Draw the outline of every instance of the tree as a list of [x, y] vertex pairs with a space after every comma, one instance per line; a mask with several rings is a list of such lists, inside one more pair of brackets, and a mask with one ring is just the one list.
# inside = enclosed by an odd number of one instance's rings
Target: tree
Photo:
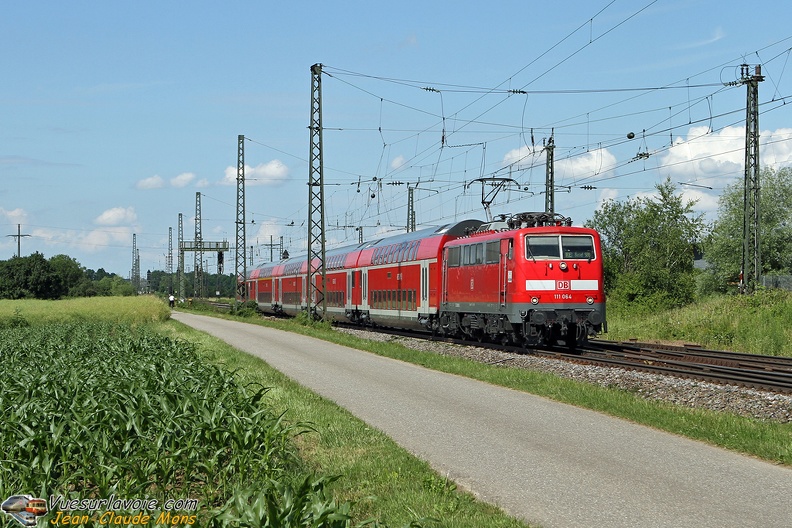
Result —
[[84, 279], [84, 272], [82, 266], [75, 259], [63, 254], [53, 256], [49, 260], [50, 266], [56, 277], [56, 293], [58, 298], [71, 294], [71, 291]]
[[17, 299], [23, 298], [56, 299], [60, 297], [58, 277], [50, 264], [41, 253], [37, 252], [29, 256], [13, 258], [3, 262], [0, 271], [0, 298]]
[[694, 268], [694, 257], [695, 249], [704, 233], [705, 227], [702, 216], [693, 214], [694, 201], [684, 201], [676, 192], [675, 186], [667, 179], [664, 183], [656, 185], [658, 196], [630, 199], [625, 202], [606, 201], [595, 213], [593, 219], [585, 224], [599, 231], [603, 240], [603, 254], [606, 278], [606, 289], [611, 296], [620, 297], [629, 302], [643, 301], [664, 306], [682, 305], [692, 301], [695, 293]]
[[[763, 274], [792, 274], [792, 210], [788, 207], [792, 200], [792, 168], [786, 167], [777, 170], [766, 168], [760, 171], [760, 248]], [[744, 185], [742, 181], [727, 187], [719, 199], [718, 216], [703, 246], [705, 259], [708, 264], [703, 290], [707, 292], [725, 292], [736, 289], [742, 264], [743, 238]]]

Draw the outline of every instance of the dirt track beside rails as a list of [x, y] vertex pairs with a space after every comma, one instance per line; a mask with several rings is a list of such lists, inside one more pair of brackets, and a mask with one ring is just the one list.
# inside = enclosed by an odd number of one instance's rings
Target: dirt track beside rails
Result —
[[792, 516], [792, 470], [592, 412], [530, 395], [435, 371], [299, 335], [248, 324], [177, 312], [172, 318], [209, 333], [263, 360], [293, 379], [352, 412], [356, 416], [389, 435], [395, 441], [486, 501], [495, 503], [513, 515], [546, 527], [658, 527], [787, 526]]

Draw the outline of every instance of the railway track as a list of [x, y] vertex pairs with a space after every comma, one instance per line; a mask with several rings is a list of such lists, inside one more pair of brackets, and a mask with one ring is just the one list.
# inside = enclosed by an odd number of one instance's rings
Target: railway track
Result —
[[[580, 348], [573, 355], [562, 348], [526, 348], [450, 338], [435, 337], [417, 332], [383, 328], [375, 330], [398, 336], [441, 341], [461, 345], [481, 347], [493, 350], [521, 354], [535, 354], [576, 363], [626, 369], [656, 374], [708, 381], [713, 383], [734, 385], [792, 395], [792, 358], [749, 354], [705, 349], [694, 345], [678, 346], [657, 344], [592, 340], [586, 348]], [[337, 326], [354, 329], [362, 329], [355, 325], [336, 324]]]
[[642, 343], [622, 343], [603, 341], [592, 341], [589, 347], [581, 351], [580, 359], [591, 363], [701, 380], [724, 384], [729, 384], [782, 393], [792, 393], [792, 358], [749, 354], [726, 351], [709, 350], [694, 346], [676, 346]]

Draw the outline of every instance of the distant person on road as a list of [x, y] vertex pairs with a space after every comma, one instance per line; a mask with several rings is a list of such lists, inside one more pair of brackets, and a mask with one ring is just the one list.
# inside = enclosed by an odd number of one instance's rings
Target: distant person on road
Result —
[[170, 294], [169, 297], [169, 304], [170, 308], [173, 308], [175, 304], [175, 298], [173, 294]]

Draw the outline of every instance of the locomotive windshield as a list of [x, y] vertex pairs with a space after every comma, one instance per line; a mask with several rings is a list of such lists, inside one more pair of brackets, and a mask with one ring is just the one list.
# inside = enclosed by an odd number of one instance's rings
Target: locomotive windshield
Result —
[[526, 258], [534, 260], [569, 259], [593, 260], [595, 257], [593, 238], [589, 235], [565, 235], [561, 236], [553, 235], [528, 235], [526, 238]]

